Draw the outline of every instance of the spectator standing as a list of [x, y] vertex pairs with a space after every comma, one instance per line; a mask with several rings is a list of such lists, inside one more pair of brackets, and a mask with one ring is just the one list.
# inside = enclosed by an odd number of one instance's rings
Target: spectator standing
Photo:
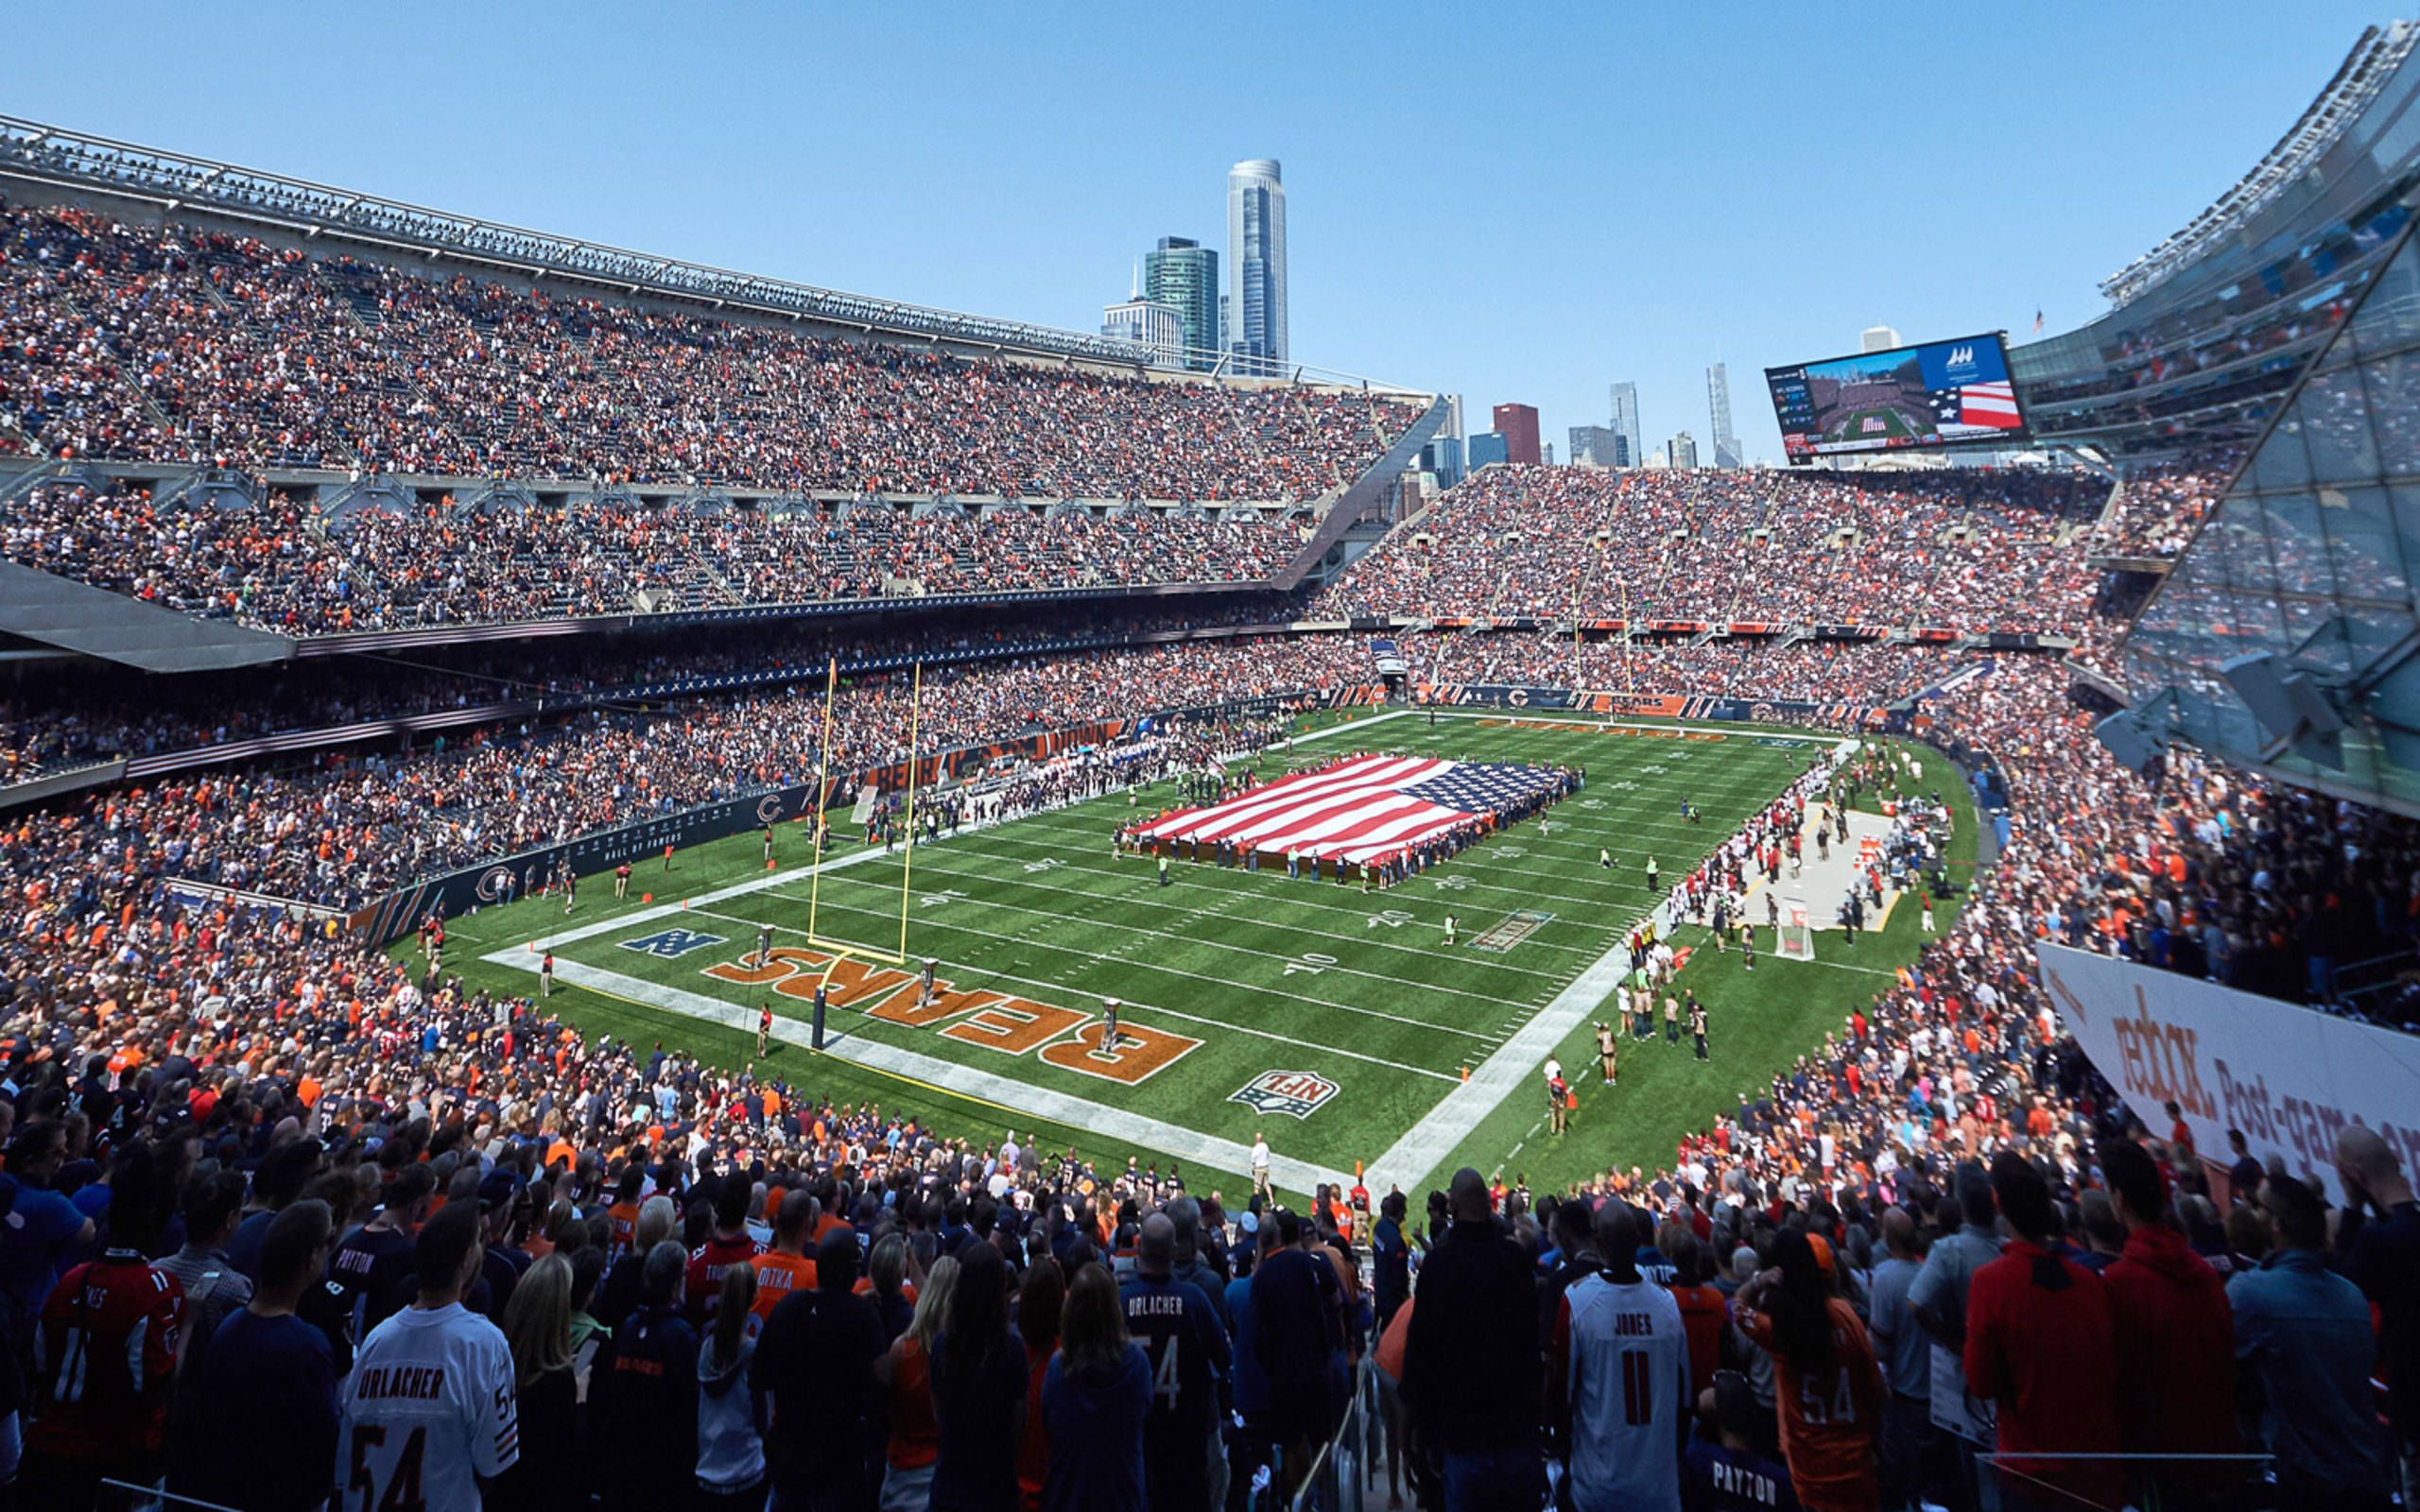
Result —
[[771, 1417], [766, 1438], [775, 1497], [784, 1511], [858, 1512], [872, 1500], [867, 1471], [873, 1364], [885, 1349], [872, 1300], [853, 1294], [858, 1272], [859, 1241], [853, 1229], [840, 1226], [825, 1235], [817, 1248], [817, 1289], [792, 1293], [775, 1307], [759, 1338], [753, 1365], [755, 1388], [770, 1401]]
[[1688, 1344], [1677, 1303], [1669, 1290], [1644, 1278], [1636, 1263], [1640, 1227], [1628, 1204], [1608, 1196], [1594, 1215], [1595, 1246], [1602, 1265], [1564, 1291], [1548, 1366], [1566, 1385], [1569, 1406], [1568, 1477], [1572, 1505], [1581, 1512], [1680, 1512], [1680, 1455], [1687, 1438], [1690, 1402]]
[[1025, 1350], [1010, 1322], [1007, 1269], [999, 1249], [986, 1242], [971, 1242], [960, 1247], [959, 1281], [941, 1334], [936, 1338], [932, 1369], [933, 1403], [940, 1435], [930, 1500], [931, 1512], [1014, 1512], [1018, 1503], [1016, 1462], [1027, 1409]]
[[1305, 1226], [1298, 1214], [1283, 1210], [1262, 1216], [1260, 1233], [1265, 1242], [1273, 1231], [1275, 1241], [1253, 1269], [1250, 1292], [1253, 1365], [1266, 1391], [1265, 1426], [1292, 1486], [1318, 1446], [1330, 1435], [1337, 1413], [1329, 1365], [1342, 1342], [1342, 1294], [1332, 1263], [1300, 1247]]
[[2098, 1155], [2118, 1217], [2128, 1232], [2120, 1258], [2102, 1274], [2115, 1323], [2121, 1441], [2129, 1455], [2197, 1457], [2169, 1462], [2150, 1458], [2137, 1471], [2158, 1481], [2162, 1506], [2207, 1504], [2242, 1481], [2244, 1465], [2211, 1456], [2234, 1456], [2241, 1451], [2234, 1421], [2233, 1322], [2223, 1283], [2216, 1272], [2165, 1219], [2169, 1193], [2157, 1162], [2137, 1144], [2123, 1139], [2105, 1142]]
[[1447, 1512], [1531, 1512], [1546, 1492], [1537, 1439], [1537, 1405], [1542, 1383], [1534, 1320], [1535, 1295], [1529, 1258], [1494, 1218], [1487, 1183], [1475, 1168], [1458, 1170], [1448, 1194], [1452, 1223], [1424, 1266], [1407, 1342], [1402, 1390], [1418, 1445], [1440, 1461]]
[[1870, 1290], [1869, 1330], [1886, 1389], [1878, 1455], [1885, 1505], [1907, 1506], [1917, 1492], [1934, 1435], [1929, 1415], [1931, 1347], [1908, 1300], [1911, 1285], [1922, 1267], [1914, 1222], [1904, 1209], [1894, 1206], [1884, 1211], [1881, 1227], [1887, 1258], [1876, 1267]]
[[1773, 1358], [1782, 1449], [1799, 1503], [1812, 1512], [1855, 1512], [1878, 1505], [1879, 1488], [1875, 1468], [1883, 1398], [1881, 1378], [1864, 1325], [1850, 1303], [1838, 1294], [1835, 1258], [1827, 1241], [1819, 1235], [1788, 1229], [1776, 1241], [1777, 1264], [1750, 1281], [1732, 1300], [1743, 1333]]
[[2366, 1214], [2348, 1242], [2340, 1238], [2349, 1251], [2344, 1272], [2378, 1310], [2380, 1348], [2389, 1383], [2388, 1416], [2394, 1428], [2406, 1493], [2420, 1490], [2420, 1206], [2394, 1151], [2374, 1130], [2357, 1125], [2341, 1135], [2336, 1157], [2349, 1217]]
[[2227, 1285], [2241, 1394], [2263, 1448], [2273, 1457], [2281, 1505], [2339, 1507], [2343, 1512], [2375, 1512], [2387, 1506], [2394, 1476], [2388, 1434], [2375, 1413], [2371, 1373], [2378, 1352], [2368, 1303], [2358, 1287], [2327, 1266], [2325, 1210], [2316, 1192], [2292, 1177], [2264, 1178], [2257, 1200], [2276, 1243], [2258, 1269], [2238, 1274]]
[[[335, 1237], [327, 1204], [305, 1198], [281, 1212], [263, 1240], [260, 1282], [245, 1307], [225, 1320], [179, 1388], [198, 1405], [189, 1430], [200, 1452], [182, 1458], [191, 1470], [170, 1475], [169, 1489], [179, 1495], [254, 1512], [309, 1512], [329, 1498], [328, 1469], [336, 1465], [341, 1418], [332, 1349], [323, 1333], [296, 1315], [302, 1294], [320, 1280]], [[273, 1425], [279, 1452], [261, 1455], [246, 1450], [266, 1425]]]
[[2102, 1456], [2118, 1454], [2114, 1325], [2106, 1288], [2099, 1277], [2048, 1248], [2055, 1217], [2046, 1180], [2024, 1158], [2005, 1149], [1995, 1159], [1990, 1177], [2001, 1212], [2015, 1234], [2002, 1255], [1974, 1273], [1962, 1364], [1965, 1383], [1977, 1397], [1995, 1401], [1999, 1482], [2003, 1505], [2118, 1507], [2124, 1494], [2124, 1479], [2114, 1458], [2074, 1459], [2042, 1457], [2046, 1452]]
[[1144, 1426], [1153, 1401], [1151, 1368], [1142, 1347], [1128, 1336], [1120, 1291], [1108, 1271], [1096, 1263], [1080, 1270], [1067, 1296], [1062, 1320], [1062, 1349], [1047, 1364], [1040, 1400], [1051, 1452], [1041, 1504], [1045, 1512], [1142, 1512], [1148, 1505]]
[[344, 1387], [344, 1416], [336, 1465], [347, 1506], [424, 1505], [445, 1510], [479, 1506], [481, 1483], [500, 1476], [518, 1460], [519, 1439], [514, 1367], [508, 1343], [494, 1325], [461, 1306], [481, 1262], [479, 1216], [471, 1205], [449, 1205], [423, 1226], [414, 1245], [419, 1294], [412, 1305], [390, 1316], [364, 1341]]
[[1222, 1500], [1223, 1470], [1219, 1427], [1231, 1362], [1227, 1334], [1216, 1309], [1201, 1287], [1173, 1276], [1178, 1227], [1167, 1213], [1153, 1213], [1143, 1222], [1137, 1246], [1136, 1279], [1120, 1289], [1127, 1331], [1151, 1359], [1154, 1389], [1143, 1443], [1150, 1506], [1179, 1512], [1206, 1512]]
[[1046, 1485], [1050, 1454], [1046, 1417], [1041, 1406], [1048, 1366], [1059, 1348], [1066, 1289], [1062, 1269], [1056, 1261], [1045, 1256], [1029, 1263], [1018, 1292], [1015, 1323], [1027, 1353], [1028, 1408], [1025, 1436], [1020, 1448], [1018, 1474], [1021, 1502], [1026, 1512], [1038, 1508]]
[[35, 1321], [60, 1276], [66, 1258], [89, 1247], [96, 1233], [95, 1223], [65, 1196], [50, 1189], [52, 1180], [66, 1157], [65, 1127], [57, 1119], [34, 1118], [18, 1125], [7, 1146], [7, 1173], [0, 1176], [0, 1189], [9, 1196], [7, 1224], [0, 1226], [0, 1297], [5, 1298], [15, 1336], [29, 1340], [35, 1332]]
[[677, 1243], [666, 1241], [648, 1252], [643, 1261], [641, 1305], [600, 1352], [592, 1379], [592, 1427], [599, 1448], [598, 1469], [606, 1512], [642, 1512], [689, 1502], [696, 1485], [698, 1418], [698, 1335], [681, 1310], [681, 1291], [689, 1257]]
[[737, 1265], [724, 1275], [710, 1330], [698, 1353], [698, 1504], [701, 1512], [759, 1512], [767, 1499], [767, 1466], [762, 1433], [762, 1399], [752, 1386], [754, 1271]]
[[1973, 1454], [1993, 1442], [1990, 1396], [1968, 1393], [1962, 1364], [1972, 1278], [1978, 1270], [1997, 1259], [2001, 1249], [1995, 1226], [1996, 1208], [1992, 1181], [1980, 1165], [1966, 1161], [1956, 1168], [1951, 1184], [1953, 1203], [1946, 1211], [1958, 1220], [1959, 1228], [1935, 1239], [1909, 1290], [1909, 1308], [1931, 1342], [1927, 1379], [1930, 1390], [1929, 1419], [1938, 1438], [1945, 1435], [1961, 1465], [1957, 1478], [1966, 1481]]
[[573, 1512], [589, 1502], [579, 1445], [579, 1409], [571, 1337], [573, 1276], [570, 1262], [559, 1253], [538, 1261], [515, 1288], [501, 1325], [513, 1362], [521, 1451], [516, 1462], [487, 1492], [488, 1512]]
[[19, 1486], [26, 1507], [81, 1509], [95, 1505], [104, 1477], [147, 1486], [158, 1481], [183, 1305], [181, 1284], [144, 1257], [156, 1239], [157, 1172], [150, 1145], [138, 1143], [120, 1149], [111, 1177], [112, 1219], [109, 1246], [100, 1257], [67, 1270], [43, 1306], [36, 1351], [38, 1413], [26, 1436]]
[[930, 1370], [932, 1349], [955, 1294], [960, 1265], [954, 1256], [942, 1256], [926, 1273], [909, 1325], [873, 1367], [876, 1395], [885, 1401], [888, 1429], [880, 1505], [888, 1512], [928, 1504], [938, 1448], [938, 1429], [933, 1411]]
[[1710, 1395], [1719, 1436], [1692, 1444], [1685, 1459], [1682, 1503], [1685, 1512], [1798, 1512], [1799, 1506], [1787, 1468], [1756, 1451], [1754, 1438], [1762, 1412], [1750, 1381], [1737, 1371], [1719, 1371]]

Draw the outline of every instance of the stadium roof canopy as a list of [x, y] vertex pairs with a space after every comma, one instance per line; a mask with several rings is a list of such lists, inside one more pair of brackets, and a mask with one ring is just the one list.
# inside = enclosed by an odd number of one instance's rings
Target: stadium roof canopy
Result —
[[2401, 21], [2366, 28], [2336, 74], [2293, 126], [2246, 175], [2187, 225], [2099, 285], [2113, 304], [2125, 304], [2233, 235], [2308, 171], [2363, 112], [2420, 40], [2420, 25]]
[[2112, 747], [2131, 758], [2168, 737], [2187, 740], [2226, 762], [2296, 784], [2420, 816], [2420, 247], [2409, 223], [2377, 278], [2305, 372], [2256, 448], [2140, 614], [2121, 650], [2137, 708], [2113, 717]]
[[[172, 215], [183, 209], [228, 216], [314, 238], [320, 236], [483, 264], [525, 277], [559, 276], [630, 294], [669, 298], [719, 310], [806, 320], [885, 337], [943, 342], [1009, 354], [1078, 359], [1132, 368], [1151, 366], [1157, 354], [1145, 345], [1092, 334], [964, 314], [752, 275], [521, 228], [13, 117], [0, 116], [0, 176], [13, 175], [157, 202]], [[1340, 371], [1289, 362], [1284, 377], [1411, 392]]]

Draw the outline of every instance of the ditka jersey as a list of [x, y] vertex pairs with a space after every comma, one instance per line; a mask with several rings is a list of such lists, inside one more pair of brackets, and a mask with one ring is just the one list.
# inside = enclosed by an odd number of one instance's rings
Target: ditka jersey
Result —
[[344, 1512], [380, 1512], [384, 1508], [408, 1507], [432, 1512], [479, 1512], [478, 1478], [495, 1478], [518, 1460], [516, 1386], [509, 1348], [499, 1329], [457, 1304], [432, 1310], [406, 1308], [377, 1327], [364, 1345], [346, 1383], [337, 1474]]

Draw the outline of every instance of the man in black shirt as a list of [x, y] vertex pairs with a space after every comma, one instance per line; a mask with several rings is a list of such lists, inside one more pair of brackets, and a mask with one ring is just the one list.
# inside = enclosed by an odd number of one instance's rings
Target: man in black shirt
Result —
[[1495, 1219], [1484, 1177], [1467, 1166], [1455, 1174], [1450, 1190], [1451, 1226], [1424, 1265], [1407, 1341], [1402, 1392], [1419, 1452], [1440, 1462], [1448, 1506], [1458, 1509], [1536, 1507], [1546, 1492], [1537, 1432], [1543, 1371], [1537, 1348], [1536, 1296], [1529, 1258]]
[[771, 1403], [772, 1426], [764, 1437], [778, 1504], [818, 1512], [857, 1512], [873, 1500], [867, 1471], [873, 1364], [888, 1348], [872, 1301], [851, 1293], [859, 1273], [859, 1243], [854, 1229], [841, 1227], [826, 1235], [817, 1252], [817, 1289], [793, 1292], [774, 1307], [760, 1336], [752, 1369], [752, 1385]]

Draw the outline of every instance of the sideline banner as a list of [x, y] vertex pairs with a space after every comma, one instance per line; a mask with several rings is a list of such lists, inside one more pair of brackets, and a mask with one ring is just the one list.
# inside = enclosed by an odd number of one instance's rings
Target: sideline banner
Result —
[[2202, 1157], [2224, 1160], [2228, 1128], [2241, 1130], [2256, 1159], [2277, 1153], [2290, 1173], [2318, 1176], [2332, 1194], [2335, 1143], [2342, 1127], [2359, 1122], [2379, 1132], [2410, 1171], [2420, 1165], [2420, 1038], [2360, 1023], [2244, 991], [2072, 948], [2046, 943], [2036, 949], [2043, 978], [2065, 1025], [2146, 1125], [2163, 1129], [2162, 1105], [2176, 1101]]

